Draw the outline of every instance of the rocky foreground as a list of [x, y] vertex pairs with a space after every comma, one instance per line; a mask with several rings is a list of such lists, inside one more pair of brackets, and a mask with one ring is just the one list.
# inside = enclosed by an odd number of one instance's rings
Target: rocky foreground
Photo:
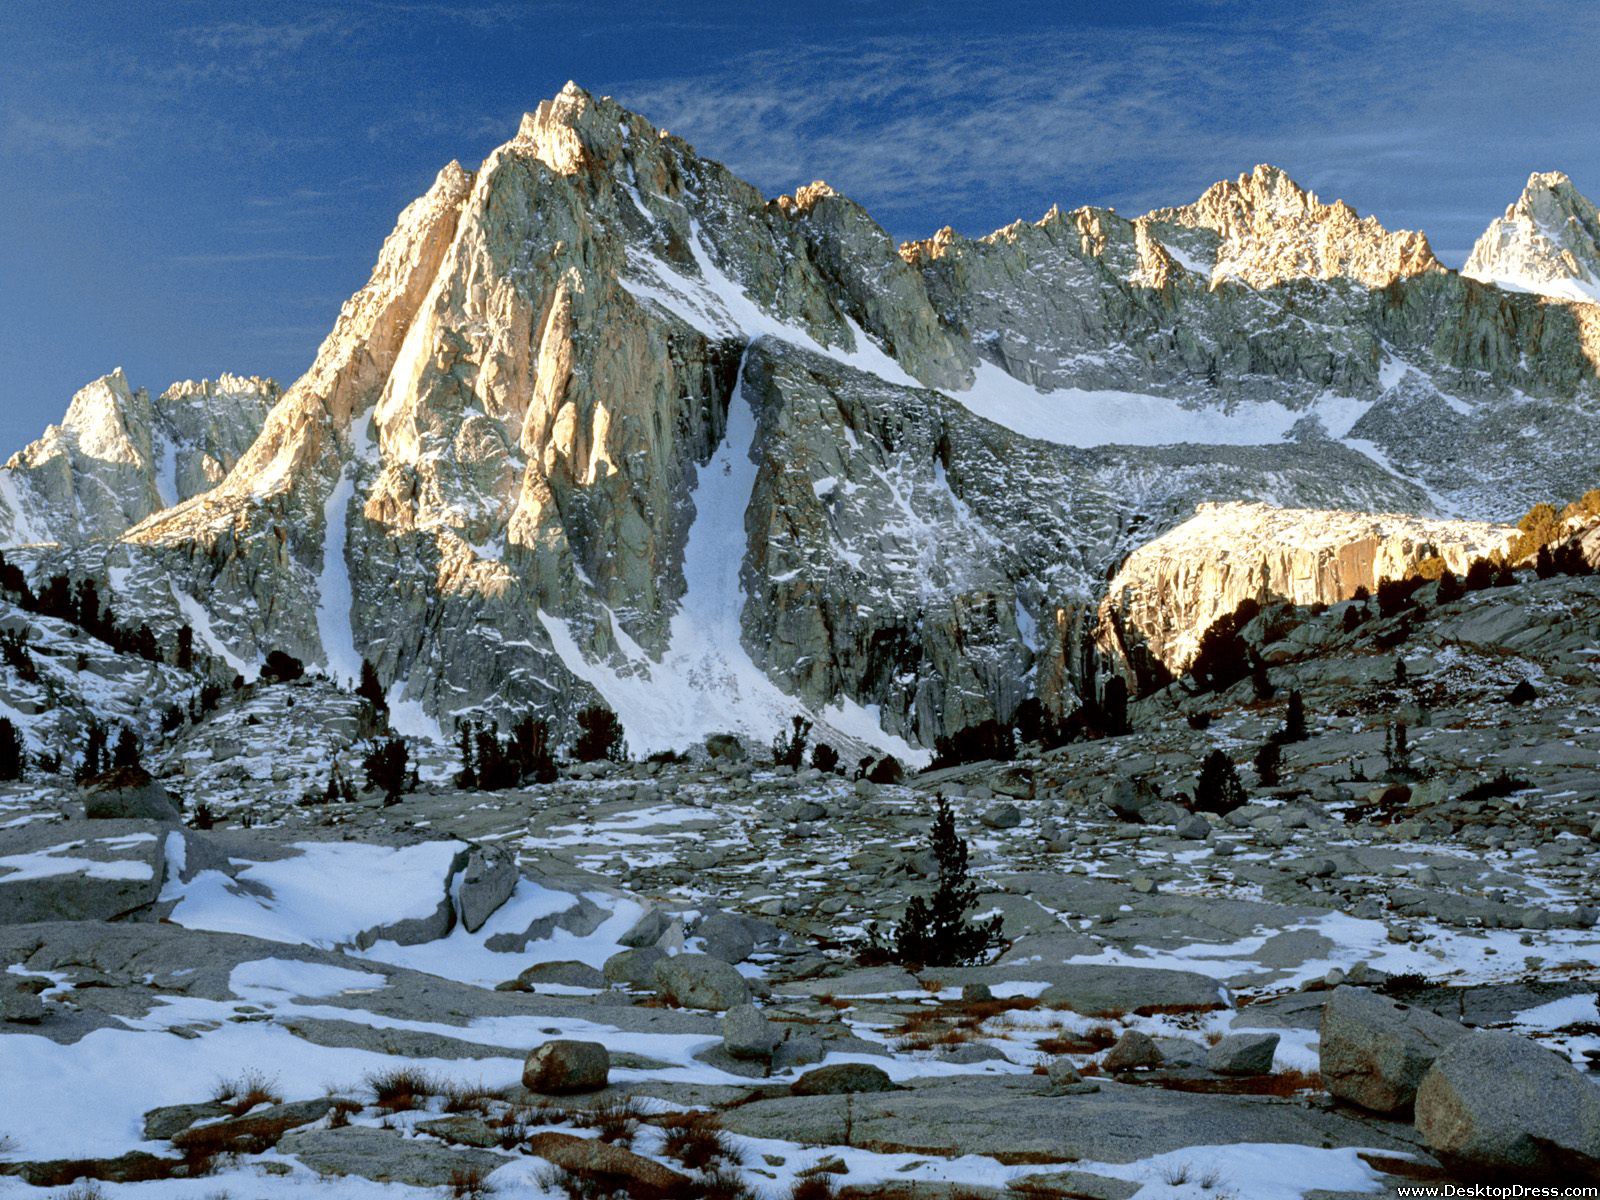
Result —
[[[1132, 733], [875, 782], [784, 766], [727, 738], [690, 748], [683, 762], [574, 764], [551, 784], [497, 792], [455, 789], [446, 747], [424, 758], [420, 785], [389, 806], [375, 792], [327, 802], [314, 792], [340, 719], [359, 735], [360, 703], [320, 679], [242, 689], [149, 762], [159, 778], [123, 771], [81, 791], [58, 781], [8, 785], [0, 804], [0, 1195], [35, 1195], [93, 1178], [112, 1196], [785, 1196], [1336, 1197], [1483, 1179], [1593, 1181], [1600, 1173], [1597, 723], [1600, 578], [1519, 579], [1442, 602], [1433, 583], [1386, 616], [1374, 600], [1267, 610], [1243, 631], [1267, 678], [1201, 694], [1188, 678], [1131, 705]], [[873, 959], [865, 940], [933, 886], [927, 836], [935, 794], [951, 798], [982, 889], [975, 916], [999, 915], [1006, 945], [984, 965], [921, 970]], [[1199, 763], [1219, 748], [1237, 767], [1249, 802], [1222, 815], [1193, 811]], [[1255, 753], [1284, 727], [1295, 691], [1306, 711], [1306, 737], [1280, 741], [1276, 775]]]

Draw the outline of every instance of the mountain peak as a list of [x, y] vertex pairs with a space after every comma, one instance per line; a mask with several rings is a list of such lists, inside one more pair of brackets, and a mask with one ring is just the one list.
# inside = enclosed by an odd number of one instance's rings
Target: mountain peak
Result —
[[1326, 205], [1278, 166], [1259, 163], [1252, 171], [1212, 185], [1191, 205], [1154, 211], [1144, 220], [1213, 231], [1220, 239], [1213, 280], [1234, 279], [1256, 288], [1276, 286], [1295, 278], [1331, 279], [1347, 278], [1369, 287], [1385, 287], [1395, 279], [1443, 269], [1422, 232], [1388, 230], [1373, 216], [1362, 217], [1342, 199]]
[[1510, 290], [1537, 293], [1561, 300], [1600, 303], [1600, 212], [1563, 171], [1533, 172], [1520, 196], [1480, 237], [1463, 269], [1463, 275]]

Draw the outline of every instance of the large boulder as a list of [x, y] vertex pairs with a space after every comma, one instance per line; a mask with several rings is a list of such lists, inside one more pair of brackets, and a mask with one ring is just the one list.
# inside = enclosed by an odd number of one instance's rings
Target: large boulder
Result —
[[896, 1090], [892, 1080], [881, 1068], [866, 1063], [840, 1063], [814, 1069], [803, 1074], [791, 1086], [792, 1095], [801, 1096], [816, 1096], [884, 1092]]
[[1130, 1012], [1147, 1013], [1204, 1010], [1223, 1006], [1217, 982], [1208, 976], [1174, 969], [1095, 964], [1071, 964], [1050, 969], [1055, 981], [1041, 993], [1041, 1003], [1048, 1008], [1068, 1009], [1089, 1016], [1119, 1016]]
[[1103, 803], [1120, 820], [1131, 822], [1141, 822], [1146, 809], [1160, 801], [1160, 795], [1154, 786], [1144, 779], [1118, 779], [1107, 785], [1102, 796]]
[[602, 969], [603, 978], [607, 984], [621, 984], [641, 988], [647, 988], [653, 986], [655, 966], [668, 957], [665, 952], [653, 946], [622, 950], [609, 957], [604, 963]]
[[1205, 1064], [1212, 1070], [1225, 1075], [1263, 1075], [1271, 1072], [1276, 1050], [1280, 1040], [1280, 1034], [1267, 1032], [1242, 1032], [1226, 1036], [1209, 1049]]
[[1419, 1083], [1438, 1055], [1469, 1031], [1429, 1011], [1404, 1005], [1363, 989], [1343, 986], [1334, 989], [1323, 1008], [1320, 1037], [1320, 1074], [1329, 1093], [1339, 1099], [1382, 1114], [1404, 1114], [1411, 1109]]
[[1507, 1033], [1474, 1030], [1469, 1036], [1458, 1038], [1438, 1055], [1422, 1079], [1415, 1096], [1415, 1124], [1428, 1146], [1447, 1167], [1469, 1177], [1557, 1182], [1600, 1181], [1600, 1089], [1584, 1077], [1566, 1059], [1526, 1039]]
[[716, 1010], [727, 1010], [748, 1002], [750, 995], [748, 984], [735, 968], [722, 960], [699, 954], [684, 954], [658, 961], [654, 969], [654, 980], [657, 992], [663, 998], [683, 1007]]
[[595, 1042], [559, 1039], [544, 1043], [529, 1054], [523, 1068], [523, 1085], [530, 1091], [551, 1096], [599, 1090], [607, 1086], [610, 1064], [609, 1053], [604, 1045]]
[[735, 1059], [769, 1061], [781, 1039], [780, 1031], [758, 1008], [749, 1003], [729, 1008], [723, 1020], [724, 1049]]
[[514, 850], [506, 846], [473, 847], [460, 874], [457, 895], [458, 915], [464, 928], [470, 933], [478, 931], [493, 913], [511, 897], [520, 879]]
[[753, 952], [757, 943], [752, 927], [754, 923], [734, 913], [712, 912], [701, 921], [695, 931], [695, 936], [700, 939], [705, 954], [731, 964], [745, 961]]
[[641, 1199], [687, 1195], [691, 1182], [687, 1176], [651, 1159], [642, 1156], [622, 1146], [595, 1139], [552, 1131], [538, 1133], [528, 1141], [529, 1152], [585, 1180], [614, 1184], [620, 1193]]
[[115, 769], [97, 777], [89, 784], [84, 793], [85, 817], [98, 820], [151, 820], [171, 824], [179, 823], [181, 816], [179, 806], [165, 789], [143, 770], [135, 766]]

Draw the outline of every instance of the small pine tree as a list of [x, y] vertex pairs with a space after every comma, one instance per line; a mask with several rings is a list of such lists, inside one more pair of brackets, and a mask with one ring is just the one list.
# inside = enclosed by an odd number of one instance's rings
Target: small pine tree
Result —
[[804, 755], [812, 723], [803, 717], [796, 715], [792, 717], [791, 732], [787, 734], [779, 734], [774, 740], [772, 746], [775, 766], [798, 769], [804, 761]]
[[908, 902], [903, 919], [895, 928], [888, 949], [895, 962], [932, 967], [955, 966], [975, 962], [1003, 944], [999, 915], [982, 922], [970, 922], [966, 916], [977, 904], [977, 888], [968, 878], [968, 845], [957, 835], [953, 814], [946, 799], [940, 795], [929, 842], [938, 867], [938, 882], [930, 899], [915, 896]]
[[112, 758], [112, 769], [141, 769], [141, 751], [138, 738], [131, 729], [123, 728], [119, 734]]
[[176, 639], [175, 666], [181, 671], [192, 671], [194, 664], [194, 650], [193, 643], [194, 631], [190, 625], [185, 624], [179, 628]]
[[0, 781], [11, 781], [21, 778], [26, 760], [24, 744], [14, 723], [8, 718], [0, 718]]
[[477, 787], [477, 775], [474, 757], [474, 730], [472, 721], [465, 721], [458, 728], [459, 749], [462, 765], [455, 778], [457, 786], [464, 789]]
[[1224, 815], [1246, 804], [1247, 798], [1233, 762], [1223, 750], [1215, 749], [1204, 760], [1197, 781], [1193, 810]]
[[383, 714], [388, 712], [388, 706], [385, 691], [380, 682], [375, 668], [369, 660], [363, 659], [360, 672], [360, 678], [355, 694], [369, 702], [376, 713]]
[[1410, 773], [1410, 751], [1407, 726], [1405, 722], [1399, 721], [1386, 729], [1385, 748], [1385, 756], [1389, 772], [1398, 775]]
[[1241, 632], [1261, 611], [1260, 603], [1251, 597], [1241, 601], [1233, 612], [1217, 618], [1202, 635], [1190, 673], [1204, 691], [1224, 691], [1250, 674], [1252, 669], [1248, 646]]
[[813, 747], [810, 759], [810, 766], [826, 774], [832, 774], [837, 772], [840, 762], [840, 756], [837, 750], [827, 743], [819, 742]]
[[1394, 669], [1394, 681], [1396, 685], [1406, 685], [1408, 682], [1408, 669], [1404, 658], [1397, 656], [1395, 660]]
[[1495, 566], [1488, 558], [1477, 558], [1469, 566], [1464, 583], [1465, 590], [1470, 592], [1486, 590], [1493, 585], [1496, 572]]
[[101, 775], [107, 768], [107, 734], [105, 728], [96, 721], [91, 721], [86, 731], [86, 742], [83, 760], [76, 776], [80, 782]]
[[261, 682], [268, 684], [285, 683], [300, 679], [304, 674], [304, 664], [298, 659], [281, 650], [275, 649], [268, 653], [260, 673]]
[[1265, 661], [1258, 656], [1252, 656], [1251, 677], [1254, 698], [1259, 701], [1269, 700], [1275, 695], [1276, 689], [1270, 680]]
[[1263, 785], [1276, 786], [1280, 780], [1281, 752], [1279, 743], [1274, 740], [1268, 740], [1258, 750], [1254, 758], [1254, 765], [1258, 778]]
[[1557, 568], [1549, 545], [1541, 545], [1538, 549], [1535, 559], [1535, 575], [1541, 580], [1551, 578], [1557, 574]]
[[363, 765], [368, 787], [383, 793], [386, 803], [397, 802], [400, 795], [406, 790], [410, 777], [408, 748], [403, 738], [391, 737], [375, 744], [363, 759]]
[[543, 784], [553, 782], [559, 777], [551, 750], [551, 742], [548, 723], [541, 719], [528, 717], [521, 720], [512, 729], [511, 756], [516, 763], [521, 781]]
[[616, 714], [605, 705], [591, 705], [577, 713], [577, 722], [580, 731], [573, 754], [581, 762], [608, 760], [616, 762], [626, 761], [627, 749], [622, 725]]
[[1450, 570], [1446, 568], [1439, 577], [1436, 596], [1436, 603], [1441, 604], [1451, 603], [1461, 599], [1466, 590], [1458, 577]]
[[1283, 728], [1278, 739], [1286, 743], [1304, 741], [1307, 736], [1307, 730], [1303, 698], [1301, 692], [1295, 688], [1290, 694]]

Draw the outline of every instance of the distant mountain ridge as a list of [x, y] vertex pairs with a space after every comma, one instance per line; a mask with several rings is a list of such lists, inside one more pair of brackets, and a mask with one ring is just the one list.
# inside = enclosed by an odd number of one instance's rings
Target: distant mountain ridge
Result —
[[619, 104], [568, 85], [472, 173], [453, 163], [400, 217], [366, 286], [347, 302], [310, 371], [281, 395], [264, 380], [195, 385], [174, 408], [211, 414], [178, 434], [140, 434], [166, 410], [108, 376], [70, 419], [0, 472], [0, 522], [38, 570], [67, 566], [98, 575], [123, 611], [166, 631], [188, 620], [206, 647], [247, 669], [278, 647], [349, 680], [367, 658], [417, 728], [447, 729], [454, 718], [542, 711], [566, 729], [577, 707], [600, 699], [620, 712], [635, 750], [666, 749], [723, 728], [766, 739], [796, 710], [813, 714], [832, 738], [916, 758], [939, 735], [1013, 711], [1029, 696], [1069, 712], [1104, 670], [1094, 631], [1106, 581], [1126, 556], [1212, 501], [1499, 520], [1592, 485], [1600, 465], [1600, 307], [1509, 291], [1443, 268], [1420, 233], [1392, 232], [1338, 202], [1326, 205], [1271, 166], [1215, 185], [1194, 203], [1129, 219], [1102, 208], [1056, 211], [973, 240], [950, 232], [898, 247], [856, 203], [820, 183], [772, 200]]

